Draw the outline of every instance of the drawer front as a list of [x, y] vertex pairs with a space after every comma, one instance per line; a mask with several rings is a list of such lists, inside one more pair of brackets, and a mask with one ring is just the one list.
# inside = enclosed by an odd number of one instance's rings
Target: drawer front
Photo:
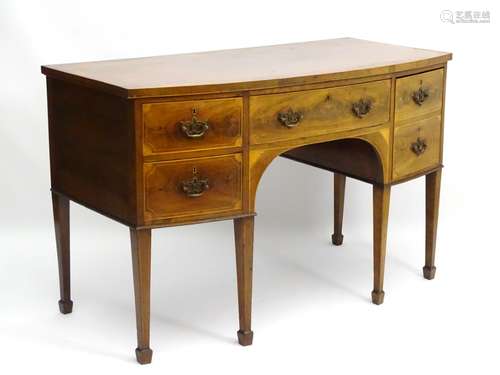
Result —
[[153, 103], [143, 104], [144, 144], [143, 151], [145, 155], [181, 151], [191, 151], [199, 149], [207, 149], [224, 147], [241, 146], [242, 98], [230, 98], [222, 99]]
[[397, 79], [396, 84], [395, 122], [397, 122], [427, 114], [432, 112], [441, 110], [443, 97], [443, 89], [444, 69], [440, 69], [432, 71]]
[[145, 220], [162, 219], [179, 216], [222, 212], [240, 210], [242, 206], [242, 163], [241, 154], [234, 154], [226, 156], [212, 157], [163, 162], [147, 163], [144, 166]]
[[394, 140], [394, 156], [393, 179], [396, 180], [419, 172], [420, 171], [439, 165], [440, 161], [441, 147], [441, 116], [438, 115], [433, 117], [411, 123], [411, 124], [399, 127], [395, 129]]
[[307, 136], [311, 136], [381, 124], [389, 120], [390, 80], [384, 80], [370, 83], [290, 93], [254, 96], [250, 97], [250, 116], [251, 142], [255, 144], [286, 140]]

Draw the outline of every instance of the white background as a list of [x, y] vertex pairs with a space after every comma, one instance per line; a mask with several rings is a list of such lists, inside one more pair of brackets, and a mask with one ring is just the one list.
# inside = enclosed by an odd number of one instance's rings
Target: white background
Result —
[[[34, 1], [0, 1], [0, 373], [90, 373], [98, 371], [175, 374], [277, 373], [400, 374], [470, 373], [499, 374], [500, 305], [498, 301], [500, 281], [498, 165], [499, 154], [498, 1], [411, 2], [259, 1]], [[262, 178], [258, 195], [255, 240], [253, 328], [255, 333], [254, 346], [240, 347], [236, 342], [237, 318], [236, 282], [232, 225], [230, 221], [153, 231], [152, 332], [153, 364], [144, 367], [135, 363], [135, 323], [128, 229], [77, 205], [72, 205], [72, 277], [74, 313], [63, 317], [58, 311], [57, 266], [51, 214], [45, 81], [39, 66], [45, 64], [155, 55], [325, 39], [345, 36], [453, 52], [455, 58], [449, 63], [445, 124], [445, 167], [443, 174], [436, 279], [428, 282], [420, 276], [424, 258], [424, 179], [393, 187], [390, 214], [384, 305], [376, 306], [369, 303], [372, 286], [371, 186], [348, 180], [345, 212], [344, 247], [332, 247], [330, 241], [332, 222], [332, 174], [283, 159], [275, 160]], [[451, 24], [440, 21], [440, 12], [445, 9], [491, 11], [491, 24]]]

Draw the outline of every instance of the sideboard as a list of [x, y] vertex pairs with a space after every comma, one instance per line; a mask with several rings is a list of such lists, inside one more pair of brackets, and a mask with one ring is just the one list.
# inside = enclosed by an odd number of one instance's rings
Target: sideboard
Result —
[[50, 148], [51, 183], [60, 283], [60, 312], [71, 313], [69, 201], [73, 201], [130, 227], [137, 327], [137, 361], [142, 364], [151, 362], [150, 319], [151, 230], [156, 228], [220, 220], [234, 220], [238, 290], [239, 320], [238, 340], [241, 345], [251, 345], [253, 338], [251, 323], [253, 248], [255, 201], [260, 178], [273, 159], [280, 156], [333, 172], [334, 216], [333, 245], [343, 243], [342, 225], [346, 176], [373, 184], [373, 303], [380, 304], [384, 301], [384, 268], [390, 192], [392, 185], [423, 176], [426, 180], [426, 229], [424, 278], [434, 279], [436, 237], [443, 152], [443, 129], [446, 71], [450, 53], [397, 46], [349, 38], [283, 45], [143, 58], [42, 66], [42, 72], [46, 75]]

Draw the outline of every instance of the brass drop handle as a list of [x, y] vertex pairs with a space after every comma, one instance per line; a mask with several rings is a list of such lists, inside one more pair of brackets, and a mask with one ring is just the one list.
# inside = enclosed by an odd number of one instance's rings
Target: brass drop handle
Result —
[[352, 111], [355, 116], [359, 118], [362, 118], [368, 114], [372, 108], [372, 104], [371, 100], [362, 98], [358, 101], [352, 104]]
[[416, 141], [417, 142], [412, 143], [411, 146], [411, 150], [418, 156], [419, 156], [425, 152], [427, 148], [427, 144], [425, 139], [418, 137]]
[[182, 190], [187, 196], [191, 198], [198, 197], [204, 194], [205, 191], [209, 189], [209, 184], [207, 178], [199, 178], [198, 175], [197, 169], [195, 166], [193, 169], [193, 177], [188, 180], [182, 181], [181, 186]]
[[277, 118], [280, 123], [284, 126], [288, 128], [292, 128], [296, 127], [303, 118], [303, 114], [302, 113], [298, 111], [293, 111], [290, 107], [287, 111], [283, 111], [278, 113]]
[[196, 109], [192, 109], [192, 119], [185, 121], [180, 121], [179, 125], [183, 133], [189, 138], [199, 138], [203, 136], [209, 128], [209, 122], [198, 119]]
[[421, 87], [419, 89], [413, 92], [412, 97], [415, 103], [420, 106], [423, 104], [428, 97], [429, 95], [429, 90]]

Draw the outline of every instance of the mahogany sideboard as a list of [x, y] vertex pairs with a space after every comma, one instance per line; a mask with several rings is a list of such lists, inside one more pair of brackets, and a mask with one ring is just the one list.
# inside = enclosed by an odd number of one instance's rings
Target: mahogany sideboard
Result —
[[347, 38], [273, 46], [143, 58], [41, 66], [47, 80], [48, 113], [52, 194], [60, 283], [60, 312], [71, 313], [69, 201], [74, 201], [130, 227], [137, 328], [137, 362], [150, 363], [152, 356], [149, 337], [150, 304], [151, 230], [156, 228], [218, 220], [234, 220], [238, 288], [239, 320], [238, 340], [241, 345], [252, 345], [251, 319], [253, 240], [256, 192], [261, 176], [273, 159], [279, 155], [334, 172], [334, 219], [333, 244], [339, 245], [343, 242], [342, 223], [346, 176], [373, 184], [373, 240], [374, 274], [373, 303], [381, 304], [384, 298], [383, 283], [390, 190], [392, 185], [422, 176], [426, 178], [426, 230], [424, 278], [433, 279], [436, 269], [434, 263], [443, 149], [443, 127], [446, 66], [452, 54]]

